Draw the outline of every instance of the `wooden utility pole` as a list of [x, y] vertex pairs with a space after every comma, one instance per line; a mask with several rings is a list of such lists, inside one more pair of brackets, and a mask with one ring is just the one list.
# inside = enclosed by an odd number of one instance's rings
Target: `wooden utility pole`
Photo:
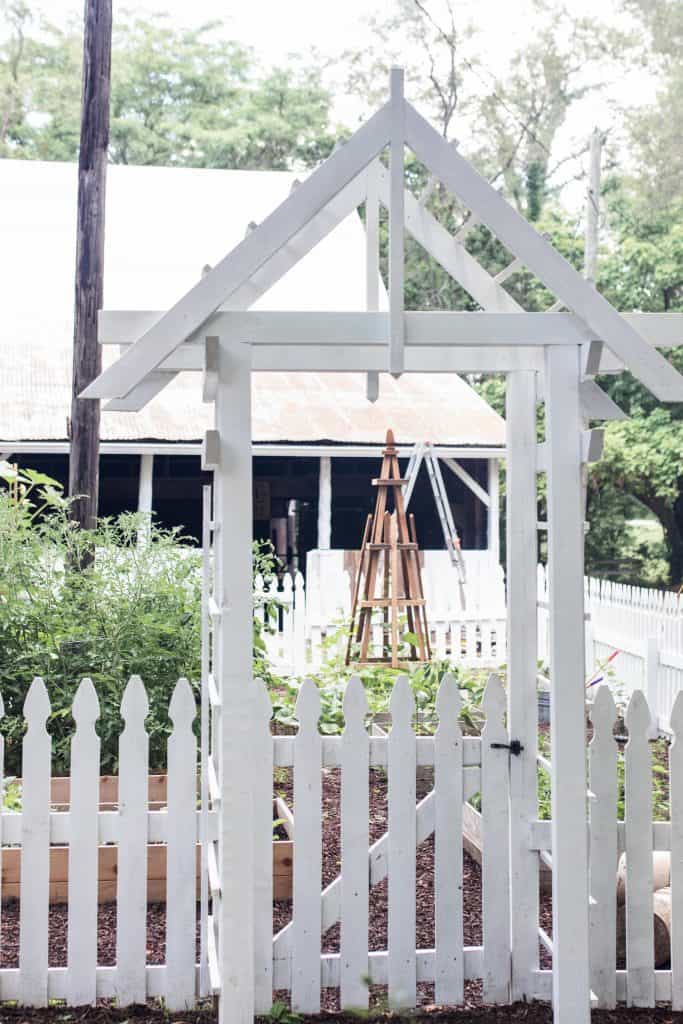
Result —
[[78, 497], [72, 506], [71, 516], [82, 528], [92, 528], [96, 523], [98, 504], [100, 410], [100, 400], [85, 400], [78, 397], [81, 391], [100, 374], [102, 367], [101, 352], [97, 337], [97, 314], [102, 305], [103, 291], [106, 167], [109, 135], [109, 119], [112, 19], [112, 0], [85, 0], [80, 148], [79, 155], [73, 364], [70, 434], [69, 494]]

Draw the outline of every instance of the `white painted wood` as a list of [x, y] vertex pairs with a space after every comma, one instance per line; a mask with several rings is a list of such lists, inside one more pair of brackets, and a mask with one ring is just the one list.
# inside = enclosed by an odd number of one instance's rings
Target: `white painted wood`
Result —
[[317, 686], [313, 680], [307, 679], [302, 683], [296, 702], [295, 711], [299, 724], [299, 730], [294, 741], [294, 811], [296, 826], [296, 848], [293, 877], [293, 955], [291, 993], [292, 1009], [302, 1013], [318, 1013], [320, 1009], [320, 987], [322, 852], [321, 818], [322, 798], [321, 770], [322, 764], [322, 744], [318, 726], [320, 714], [320, 698]]
[[616, 1006], [616, 920], [617, 914], [615, 876], [615, 865], [618, 859], [617, 838], [617, 751], [613, 730], [617, 715], [615, 704], [608, 685], [600, 685], [594, 697], [591, 713], [593, 736], [589, 749], [589, 785], [594, 797], [590, 802], [590, 943], [591, 989], [596, 995], [598, 1008], [610, 1009]]
[[[365, 203], [366, 261], [366, 311], [375, 311], [379, 310], [379, 299], [381, 280], [379, 265], [379, 209], [378, 174], [379, 160], [374, 160], [367, 170], [367, 193]], [[379, 397], [379, 372], [372, 371], [368, 374], [367, 383], [367, 400], [373, 402]]]
[[683, 1010], [683, 692], [679, 691], [676, 697], [671, 714], [670, 722], [674, 735], [674, 740], [669, 749], [669, 769], [671, 836], [671, 951], [672, 1010], [677, 1011]]
[[192, 726], [197, 713], [194, 695], [187, 679], [182, 678], [176, 683], [169, 707], [169, 715], [174, 726], [167, 745], [168, 751], [167, 813], [168, 817], [166, 929], [167, 988], [165, 1002], [169, 1010], [176, 1011], [193, 1008], [195, 999], [196, 864], [197, 741]]
[[73, 714], [76, 730], [71, 742], [70, 823], [68, 900], [68, 938], [69, 1006], [95, 1005], [96, 997], [98, 866], [98, 825], [100, 758], [100, 741], [94, 727], [100, 713], [99, 703], [92, 681], [87, 677], [80, 684], [73, 703]]
[[512, 964], [511, 999], [516, 1000], [532, 997], [533, 981], [532, 972], [538, 969], [538, 859], [528, 848], [526, 841], [529, 825], [538, 815], [536, 758], [537, 752], [537, 649], [536, 578], [537, 555], [536, 508], [536, 374], [523, 371], [508, 375], [506, 399], [506, 487], [507, 585], [508, 683], [507, 698], [509, 734], [519, 740], [524, 748], [520, 755], [510, 758], [510, 933]]
[[408, 678], [400, 675], [391, 693], [390, 706], [392, 724], [388, 739], [388, 949], [389, 959], [388, 970], [389, 1004], [392, 1009], [414, 1007], [416, 1003], [416, 914], [415, 893], [416, 871], [416, 747], [413, 729], [414, 699]]
[[272, 808], [273, 786], [273, 743], [270, 727], [272, 706], [267, 687], [262, 680], [254, 680], [254, 712], [252, 742], [254, 751], [254, 822], [253, 856], [254, 860], [254, 948], [255, 1010], [256, 1014], [267, 1014], [272, 1006], [273, 865], [273, 815]]
[[321, 550], [329, 550], [331, 546], [332, 496], [332, 471], [331, 456], [322, 456], [319, 461], [318, 513], [318, 530], [317, 547]]
[[654, 1006], [655, 996], [653, 951], [654, 947], [654, 935], [652, 905], [653, 881], [652, 854], [652, 829], [643, 826], [650, 823], [652, 815], [651, 757], [648, 740], [650, 713], [643, 693], [637, 689], [631, 696], [626, 714], [626, 724], [629, 731], [629, 738], [625, 751], [625, 771], [624, 775], [626, 852], [627, 879], [626, 884], [626, 935], [627, 1005], [637, 1007]]
[[[254, 902], [253, 816], [252, 673], [252, 490], [250, 346], [219, 339], [219, 393], [216, 405], [216, 426], [221, 438], [220, 467], [214, 479], [215, 517], [220, 527], [216, 547], [216, 599], [224, 611], [217, 629], [214, 648], [216, 679], [220, 688], [222, 707], [216, 745], [219, 752], [219, 777], [221, 800], [219, 815], [219, 865], [222, 896], [218, 913], [220, 970], [222, 985], [218, 1024], [251, 1024], [254, 1014]], [[304, 184], [291, 197], [299, 196]], [[248, 238], [257, 236], [258, 228]]]
[[628, 419], [627, 415], [594, 380], [585, 379], [581, 381], [580, 391], [582, 408], [586, 419], [592, 419], [622, 421]]
[[145, 727], [145, 718], [149, 709], [148, 699], [141, 678], [133, 675], [127, 684], [121, 703], [121, 715], [125, 724], [119, 740], [119, 835], [117, 878], [117, 904], [116, 999], [121, 1006], [145, 1002], [147, 996], [145, 967], [146, 957], [147, 814], [148, 796], [148, 737]]
[[404, 236], [405, 232], [404, 201], [405, 182], [404, 176], [405, 118], [404, 85], [404, 73], [402, 68], [392, 67], [390, 73], [390, 132], [389, 165], [390, 189], [388, 263], [389, 293], [389, 371], [396, 376], [404, 371], [403, 351], [404, 347], [404, 322], [403, 318], [404, 296]]
[[[481, 788], [482, 792], [482, 893], [483, 943], [483, 998], [486, 1003], [505, 1003], [509, 1000], [510, 985], [509, 826], [509, 766], [508, 733], [504, 723], [506, 703], [505, 691], [498, 676], [493, 673], [488, 680], [482, 701], [482, 706], [486, 719], [482, 734]], [[504, 744], [503, 748], [496, 748], [491, 744]], [[536, 935], [537, 923], [534, 919], [534, 931]]]
[[490, 458], [487, 463], [488, 471], [488, 491], [490, 502], [488, 512], [487, 544], [493, 564], [497, 566], [500, 560], [500, 459]]
[[437, 693], [436, 706], [439, 722], [434, 738], [435, 792], [435, 854], [434, 877], [435, 909], [435, 1002], [441, 1005], [460, 1005], [464, 996], [463, 883], [462, 803], [463, 795], [462, 734], [459, 721], [460, 696], [455, 679], [449, 674], [444, 677]]
[[368, 925], [369, 901], [367, 852], [369, 844], [369, 739], [365, 726], [368, 706], [364, 687], [359, 677], [355, 676], [348, 681], [344, 696], [344, 713], [345, 725], [341, 743], [342, 788], [341, 793], [341, 855], [342, 859], [341, 892], [340, 995], [342, 1009], [368, 1009], [369, 992], [366, 978], [368, 970]]
[[590, 1013], [587, 831], [586, 826], [586, 798], [583, 564], [583, 517], [581, 505], [581, 414], [579, 394], [580, 348], [546, 349], [546, 434], [550, 455], [547, 479], [551, 692], [553, 903], [553, 1002], [556, 1024], [588, 1024]]
[[488, 492], [463, 468], [457, 460], [446, 457], [442, 460], [448, 468], [453, 472], [484, 505], [488, 509], [490, 504]]
[[390, 139], [390, 112], [387, 105], [371, 117], [350, 140], [332, 155], [252, 232], [248, 235], [137, 341], [133, 347], [108, 369], [83, 393], [83, 397], [123, 397], [152, 371], [182, 342], [203, 323], [280, 248], [307, 225], [330, 200], [377, 156]]
[[590, 286], [570, 264], [456, 151], [426, 122], [410, 104], [406, 102], [405, 125], [407, 143], [423, 163], [456, 195], [474, 212], [513, 254], [521, 258], [525, 265], [605, 342], [661, 401], [680, 401], [683, 397], [683, 378], [656, 350], [647, 345], [634, 328], [624, 320], [602, 295]]
[[214, 699], [218, 696], [212, 672], [210, 623], [208, 613], [208, 600], [211, 595], [212, 577], [212, 487], [205, 484], [202, 488], [202, 579], [201, 602], [201, 695], [200, 718], [200, 800], [201, 804], [200, 833], [201, 852], [200, 857], [200, 980], [199, 993], [202, 998], [209, 994], [210, 984], [208, 965], [208, 928], [209, 906], [208, 864], [209, 836], [209, 803], [208, 762], [210, 754], [210, 718], [211, 712], [210, 681], [211, 679]]
[[153, 483], [154, 455], [150, 453], [140, 455], [140, 465], [138, 499], [138, 512], [145, 516], [145, 521], [138, 530], [138, 545], [145, 544], [149, 537], [152, 511], [153, 507]]
[[27, 731], [22, 742], [22, 780], [21, 869], [19, 975], [19, 999], [22, 1005], [39, 1007], [48, 1005], [48, 908], [49, 886], [49, 832], [51, 753], [51, 739], [46, 729], [46, 722], [50, 712], [50, 704], [45, 684], [39, 676], [30, 685], [23, 709], [27, 725]]
[[648, 737], [652, 739], [657, 739], [659, 735], [659, 717], [658, 710], [660, 706], [659, 683], [659, 670], [660, 666], [659, 643], [657, 637], [648, 637], [646, 641], [645, 654], [645, 694], [651, 713], [651, 722]]

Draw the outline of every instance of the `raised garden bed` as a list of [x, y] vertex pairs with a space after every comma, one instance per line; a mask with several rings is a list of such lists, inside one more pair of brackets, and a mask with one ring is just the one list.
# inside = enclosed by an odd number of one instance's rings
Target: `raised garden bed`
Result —
[[[283, 798], [277, 798], [274, 805], [274, 820], [279, 820], [286, 839], [273, 839], [273, 876], [274, 898], [278, 900], [292, 900], [293, 845], [293, 818], [290, 810]], [[154, 843], [147, 847], [147, 903], [166, 903], [166, 845]], [[69, 848], [65, 845], [50, 845], [49, 903], [56, 904], [68, 902]], [[116, 901], [118, 847], [113, 844], [100, 846], [98, 860], [98, 902], [107, 903]], [[3, 847], [2, 852], [2, 900], [21, 899], [21, 847]], [[51, 780], [51, 806], [54, 811], [68, 811], [70, 804], [70, 778], [54, 776]], [[118, 776], [102, 776], [100, 780], [100, 811], [118, 810]], [[148, 780], [149, 810], [160, 810], [166, 806], [167, 775], [151, 775]], [[200, 847], [197, 843], [197, 898], [200, 894]], [[21, 786], [21, 779], [16, 779], [17, 785]]]

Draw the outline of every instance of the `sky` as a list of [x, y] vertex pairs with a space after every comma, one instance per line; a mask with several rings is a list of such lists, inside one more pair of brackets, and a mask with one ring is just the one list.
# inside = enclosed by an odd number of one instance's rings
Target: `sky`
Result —
[[[306, 63], [314, 63], [318, 59], [325, 64], [327, 79], [335, 94], [335, 116], [338, 121], [354, 127], [364, 109], [363, 103], [346, 93], [338, 59], [345, 50], [362, 48], [364, 38], [369, 39], [368, 19], [373, 15], [385, 20], [394, 10], [394, 0], [278, 0], [166, 0], [113, 0], [114, 20], [133, 9], [138, 13], [165, 12], [171, 23], [179, 27], [194, 27], [211, 20], [222, 20], [226, 36], [254, 49], [266, 65], [283, 65], [294, 53], [303, 54]], [[477, 0], [476, 5], [465, 5], [475, 12], [478, 30], [477, 49], [483, 58], [487, 73], [491, 78], [506, 68], [513, 53], [534, 37], [533, 0]], [[601, 96], [576, 103], [558, 141], [562, 153], [575, 151], [594, 126], [609, 127], [615, 118], [610, 103], [616, 99], [635, 106], [654, 97], [654, 81], [645, 69], [635, 68], [628, 78], [611, 84]], [[570, 9], [574, 16], [590, 15], [617, 27], [627, 27], [629, 23], [623, 13], [623, 0], [571, 0]], [[30, 6], [58, 24], [82, 18], [82, 0], [35, 0]], [[444, 0], [424, 0], [436, 20], [443, 23], [440, 13]], [[575, 205], [584, 185], [568, 187], [569, 205]], [[567, 177], [580, 172], [582, 167], [569, 165]], [[404, 42], [397, 38], [396, 43], [399, 59]], [[456, 0], [456, 9], [465, 7], [462, 0]]]

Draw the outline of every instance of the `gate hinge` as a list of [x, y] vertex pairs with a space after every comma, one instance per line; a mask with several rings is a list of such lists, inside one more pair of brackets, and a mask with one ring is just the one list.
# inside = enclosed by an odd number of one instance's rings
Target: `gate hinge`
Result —
[[524, 749], [524, 747], [518, 739], [512, 739], [509, 744], [495, 742], [491, 743], [491, 748], [496, 749], [508, 749], [512, 755], [519, 756]]

